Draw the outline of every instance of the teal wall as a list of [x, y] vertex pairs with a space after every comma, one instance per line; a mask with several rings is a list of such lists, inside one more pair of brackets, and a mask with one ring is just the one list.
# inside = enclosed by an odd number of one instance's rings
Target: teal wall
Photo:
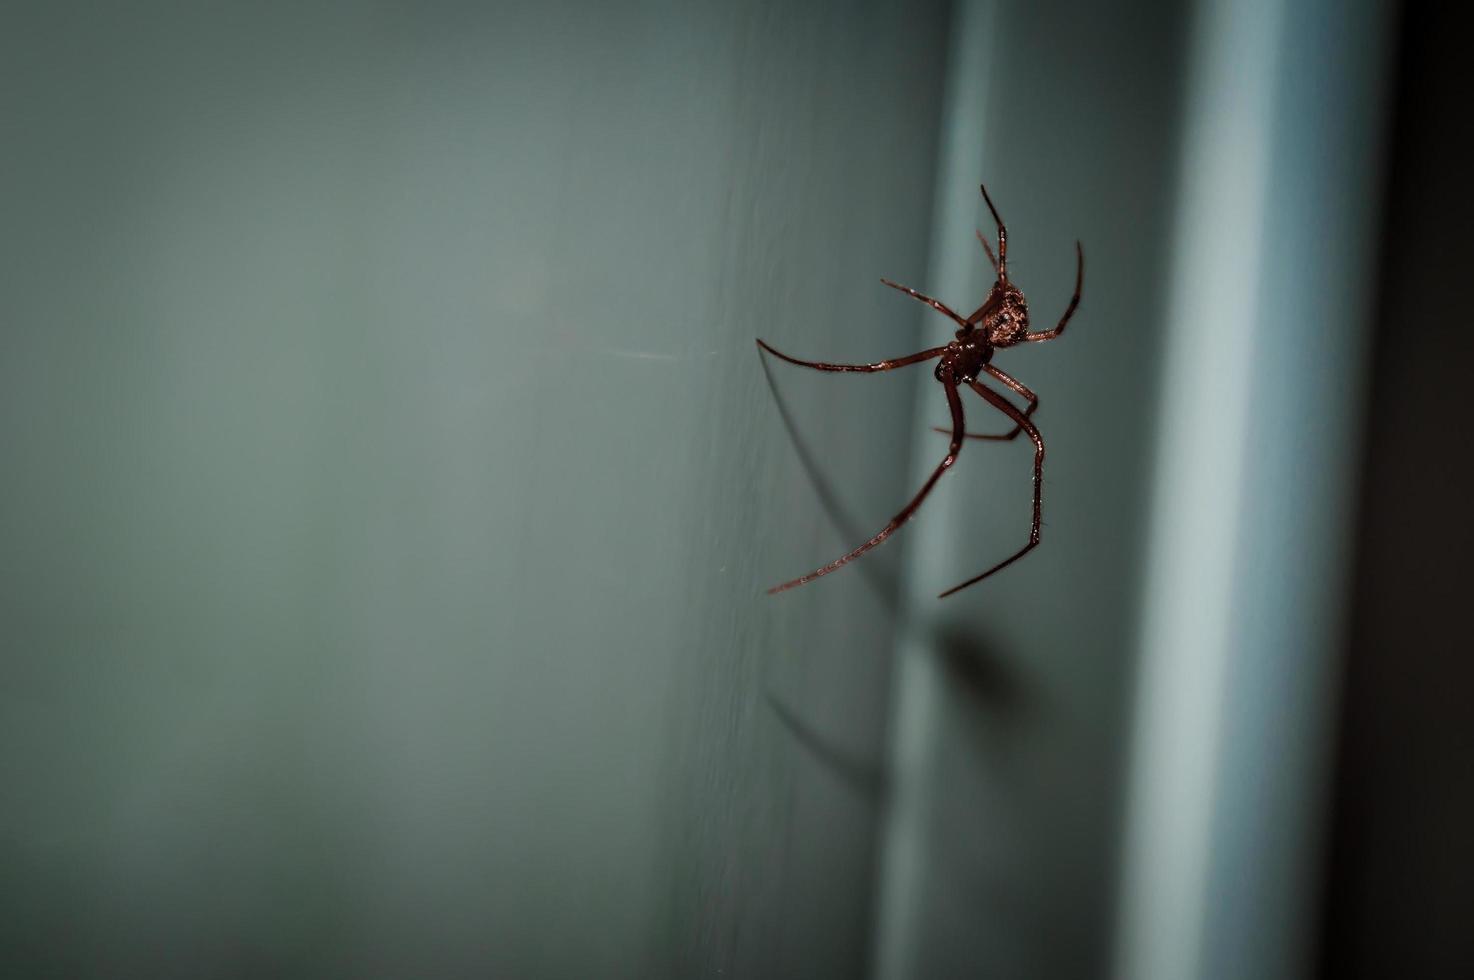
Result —
[[914, 349], [921, 310], [878, 284], [924, 271], [943, 67], [944, 11], [931, 4], [312, 4], [32, 5], [9, 9], [0, 39], [4, 148], [0, 161], [0, 642], [3, 646], [0, 841], [0, 939], [9, 976], [855, 976], [866, 959], [876, 830], [897, 555], [778, 601], [761, 591], [851, 544], [842, 513], [875, 524], [905, 495], [912, 378], [838, 379], [761, 370], [754, 335], [804, 354], [860, 359]]
[[[1372, 238], [1384, 6], [1319, 0], [1043, 2], [361, 3], [11, 4], [0, 29], [0, 973], [18, 976], [1005, 978], [1294, 976], [1303, 962], [1348, 504]], [[985, 179], [1010, 225], [1010, 268], [1042, 326], [1068, 302], [1075, 238], [1087, 254], [1084, 303], [1059, 342], [1000, 352], [997, 362], [1039, 392], [1046, 443], [1044, 546], [1002, 576], [939, 604], [934, 595], [1022, 545], [1029, 520], [1029, 444], [970, 444], [916, 521], [862, 563], [775, 599], [762, 593], [872, 535], [942, 455], [944, 404], [928, 369], [845, 378], [758, 359], [756, 335], [797, 356], [864, 362], [943, 342], [949, 323], [878, 282], [885, 275], [964, 306], [986, 288], [977, 182]]]

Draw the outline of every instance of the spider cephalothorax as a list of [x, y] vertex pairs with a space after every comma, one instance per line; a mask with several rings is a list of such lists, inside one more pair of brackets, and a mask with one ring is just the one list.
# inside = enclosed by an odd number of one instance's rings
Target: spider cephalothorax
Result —
[[[908, 504], [875, 536], [849, 553], [812, 572], [767, 590], [772, 594], [802, 585], [837, 569], [876, 546], [909, 519], [957, 457], [964, 438], [984, 440], [1012, 440], [1025, 431], [1035, 445], [1032, 524], [1029, 542], [1022, 549], [980, 574], [940, 594], [944, 597], [975, 583], [1008, 566], [1038, 545], [1040, 538], [1043, 440], [1031, 418], [1039, 400], [1028, 387], [991, 364], [994, 350], [1025, 342], [1048, 341], [1060, 335], [1079, 304], [1083, 279], [1083, 250], [1077, 241], [1077, 273], [1074, 293], [1063, 316], [1053, 330], [1030, 332], [1028, 308], [1022, 292], [1009, 281], [1007, 273], [1007, 231], [984, 187], [981, 192], [997, 226], [998, 251], [996, 257], [980, 232], [978, 237], [998, 276], [983, 304], [966, 319], [935, 299], [888, 280], [882, 282], [921, 301], [953, 320], [959, 327], [952, 342], [908, 356], [866, 364], [837, 364], [799, 360], [777, 351], [759, 339], [760, 348], [790, 363], [830, 372], [880, 372], [936, 358], [935, 378], [943, 385], [952, 418], [950, 451]], [[1013, 430], [1001, 435], [976, 435], [965, 432], [963, 411], [958, 389], [964, 383], [1014, 423]], [[1027, 401], [1028, 407], [1023, 410], [977, 379], [985, 373]]]

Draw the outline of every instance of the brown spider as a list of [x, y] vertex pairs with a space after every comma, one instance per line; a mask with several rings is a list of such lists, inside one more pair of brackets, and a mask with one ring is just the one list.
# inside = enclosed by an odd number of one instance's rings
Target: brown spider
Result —
[[[940, 357], [934, 376], [943, 385], [952, 418], [950, 450], [910, 502], [876, 535], [852, 551], [810, 573], [767, 590], [772, 595], [807, 583], [838, 569], [881, 543], [914, 514], [941, 476], [956, 460], [964, 438], [1007, 441], [1026, 431], [1035, 445], [1032, 522], [1029, 542], [1016, 553], [975, 576], [939, 594], [941, 599], [980, 581], [1010, 565], [1038, 545], [1040, 540], [1042, 468], [1045, 444], [1030, 417], [1038, 406], [1038, 398], [1029, 388], [990, 363], [995, 349], [1023, 343], [1049, 341], [1061, 334], [1079, 304], [1083, 279], [1083, 249], [1077, 240], [1077, 272], [1074, 294], [1055, 329], [1030, 333], [1028, 308], [1023, 293], [1007, 279], [1007, 231], [984, 186], [981, 193], [997, 225], [998, 247], [996, 258], [980, 231], [977, 237], [998, 275], [984, 303], [966, 319], [935, 299], [883, 278], [882, 282], [919, 300], [957, 322], [956, 337], [946, 345], [907, 356], [863, 365], [811, 362], [787, 356], [758, 339], [758, 347], [787, 362], [827, 372], [882, 372]], [[1013, 430], [1001, 435], [976, 435], [965, 432], [963, 409], [957, 388], [964, 383], [1014, 423]], [[984, 372], [1027, 400], [1028, 408], [1021, 411], [1001, 395], [977, 380]]]

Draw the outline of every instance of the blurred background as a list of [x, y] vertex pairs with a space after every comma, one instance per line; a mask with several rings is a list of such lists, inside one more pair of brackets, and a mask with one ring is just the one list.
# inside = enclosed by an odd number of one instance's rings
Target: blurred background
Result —
[[[1474, 535], [1470, 365], [1467, 68], [1453, 6], [1327, 0], [1060, 2], [301, 2], [6, 5], [0, 51], [0, 962], [7, 976], [1149, 978], [1474, 977], [1474, 765], [1464, 595]], [[757, 355], [755, 336], [799, 358], [870, 362], [945, 342], [949, 322], [878, 282], [885, 275], [971, 311], [988, 288], [981, 180], [1010, 226], [1010, 268], [1042, 329], [1069, 301], [1076, 238], [1086, 250], [1085, 297], [1066, 337], [996, 358], [1038, 394], [1047, 452], [1043, 546], [996, 578], [939, 603], [935, 594], [1010, 554], [1028, 539], [1030, 444], [972, 443], [905, 531], [843, 572], [772, 598], [763, 589], [832, 559], [877, 531], [945, 453], [946, 404], [928, 366], [872, 376], [822, 375]], [[1003, 420], [969, 397], [970, 428], [995, 431]]]

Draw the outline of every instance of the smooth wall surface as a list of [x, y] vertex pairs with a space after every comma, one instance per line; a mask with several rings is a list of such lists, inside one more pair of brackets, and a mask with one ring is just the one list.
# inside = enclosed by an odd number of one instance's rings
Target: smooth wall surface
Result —
[[[754, 334], [801, 355], [860, 360], [915, 350], [922, 310], [876, 280], [918, 280], [926, 262], [946, 24], [938, 5], [750, 4], [24, 5], [9, 11], [0, 44], [0, 278], [0, 718], [0, 956], [12, 976], [854, 976], [866, 967], [898, 554], [774, 601], [761, 588], [834, 557], [904, 500], [913, 377], [838, 379], [760, 366]], [[1062, 256], [1078, 223], [1058, 221], [1035, 233]]]
[[[1038, 2], [356, 3], [10, 5], [0, 32], [0, 964], [6, 976], [1013, 977], [1294, 977], [1306, 967], [1338, 617], [1342, 609], [1374, 215], [1384, 5], [1288, 0], [1251, 4]], [[1010, 272], [1047, 328], [1069, 300], [1075, 238], [1086, 246], [1085, 298], [1066, 336], [996, 358], [1040, 395], [1046, 459], [1043, 547], [999, 577], [939, 604], [936, 593], [1013, 552], [1028, 535], [1030, 445], [971, 442], [914, 523], [861, 563], [775, 599], [762, 590], [834, 558], [877, 531], [944, 454], [945, 405], [928, 367], [871, 376], [823, 375], [757, 356], [756, 335], [797, 356], [863, 363], [945, 342], [951, 323], [878, 282], [885, 275], [970, 310], [986, 287], [977, 181], [986, 180], [1010, 226]], [[968, 395], [974, 432], [999, 425]]]

